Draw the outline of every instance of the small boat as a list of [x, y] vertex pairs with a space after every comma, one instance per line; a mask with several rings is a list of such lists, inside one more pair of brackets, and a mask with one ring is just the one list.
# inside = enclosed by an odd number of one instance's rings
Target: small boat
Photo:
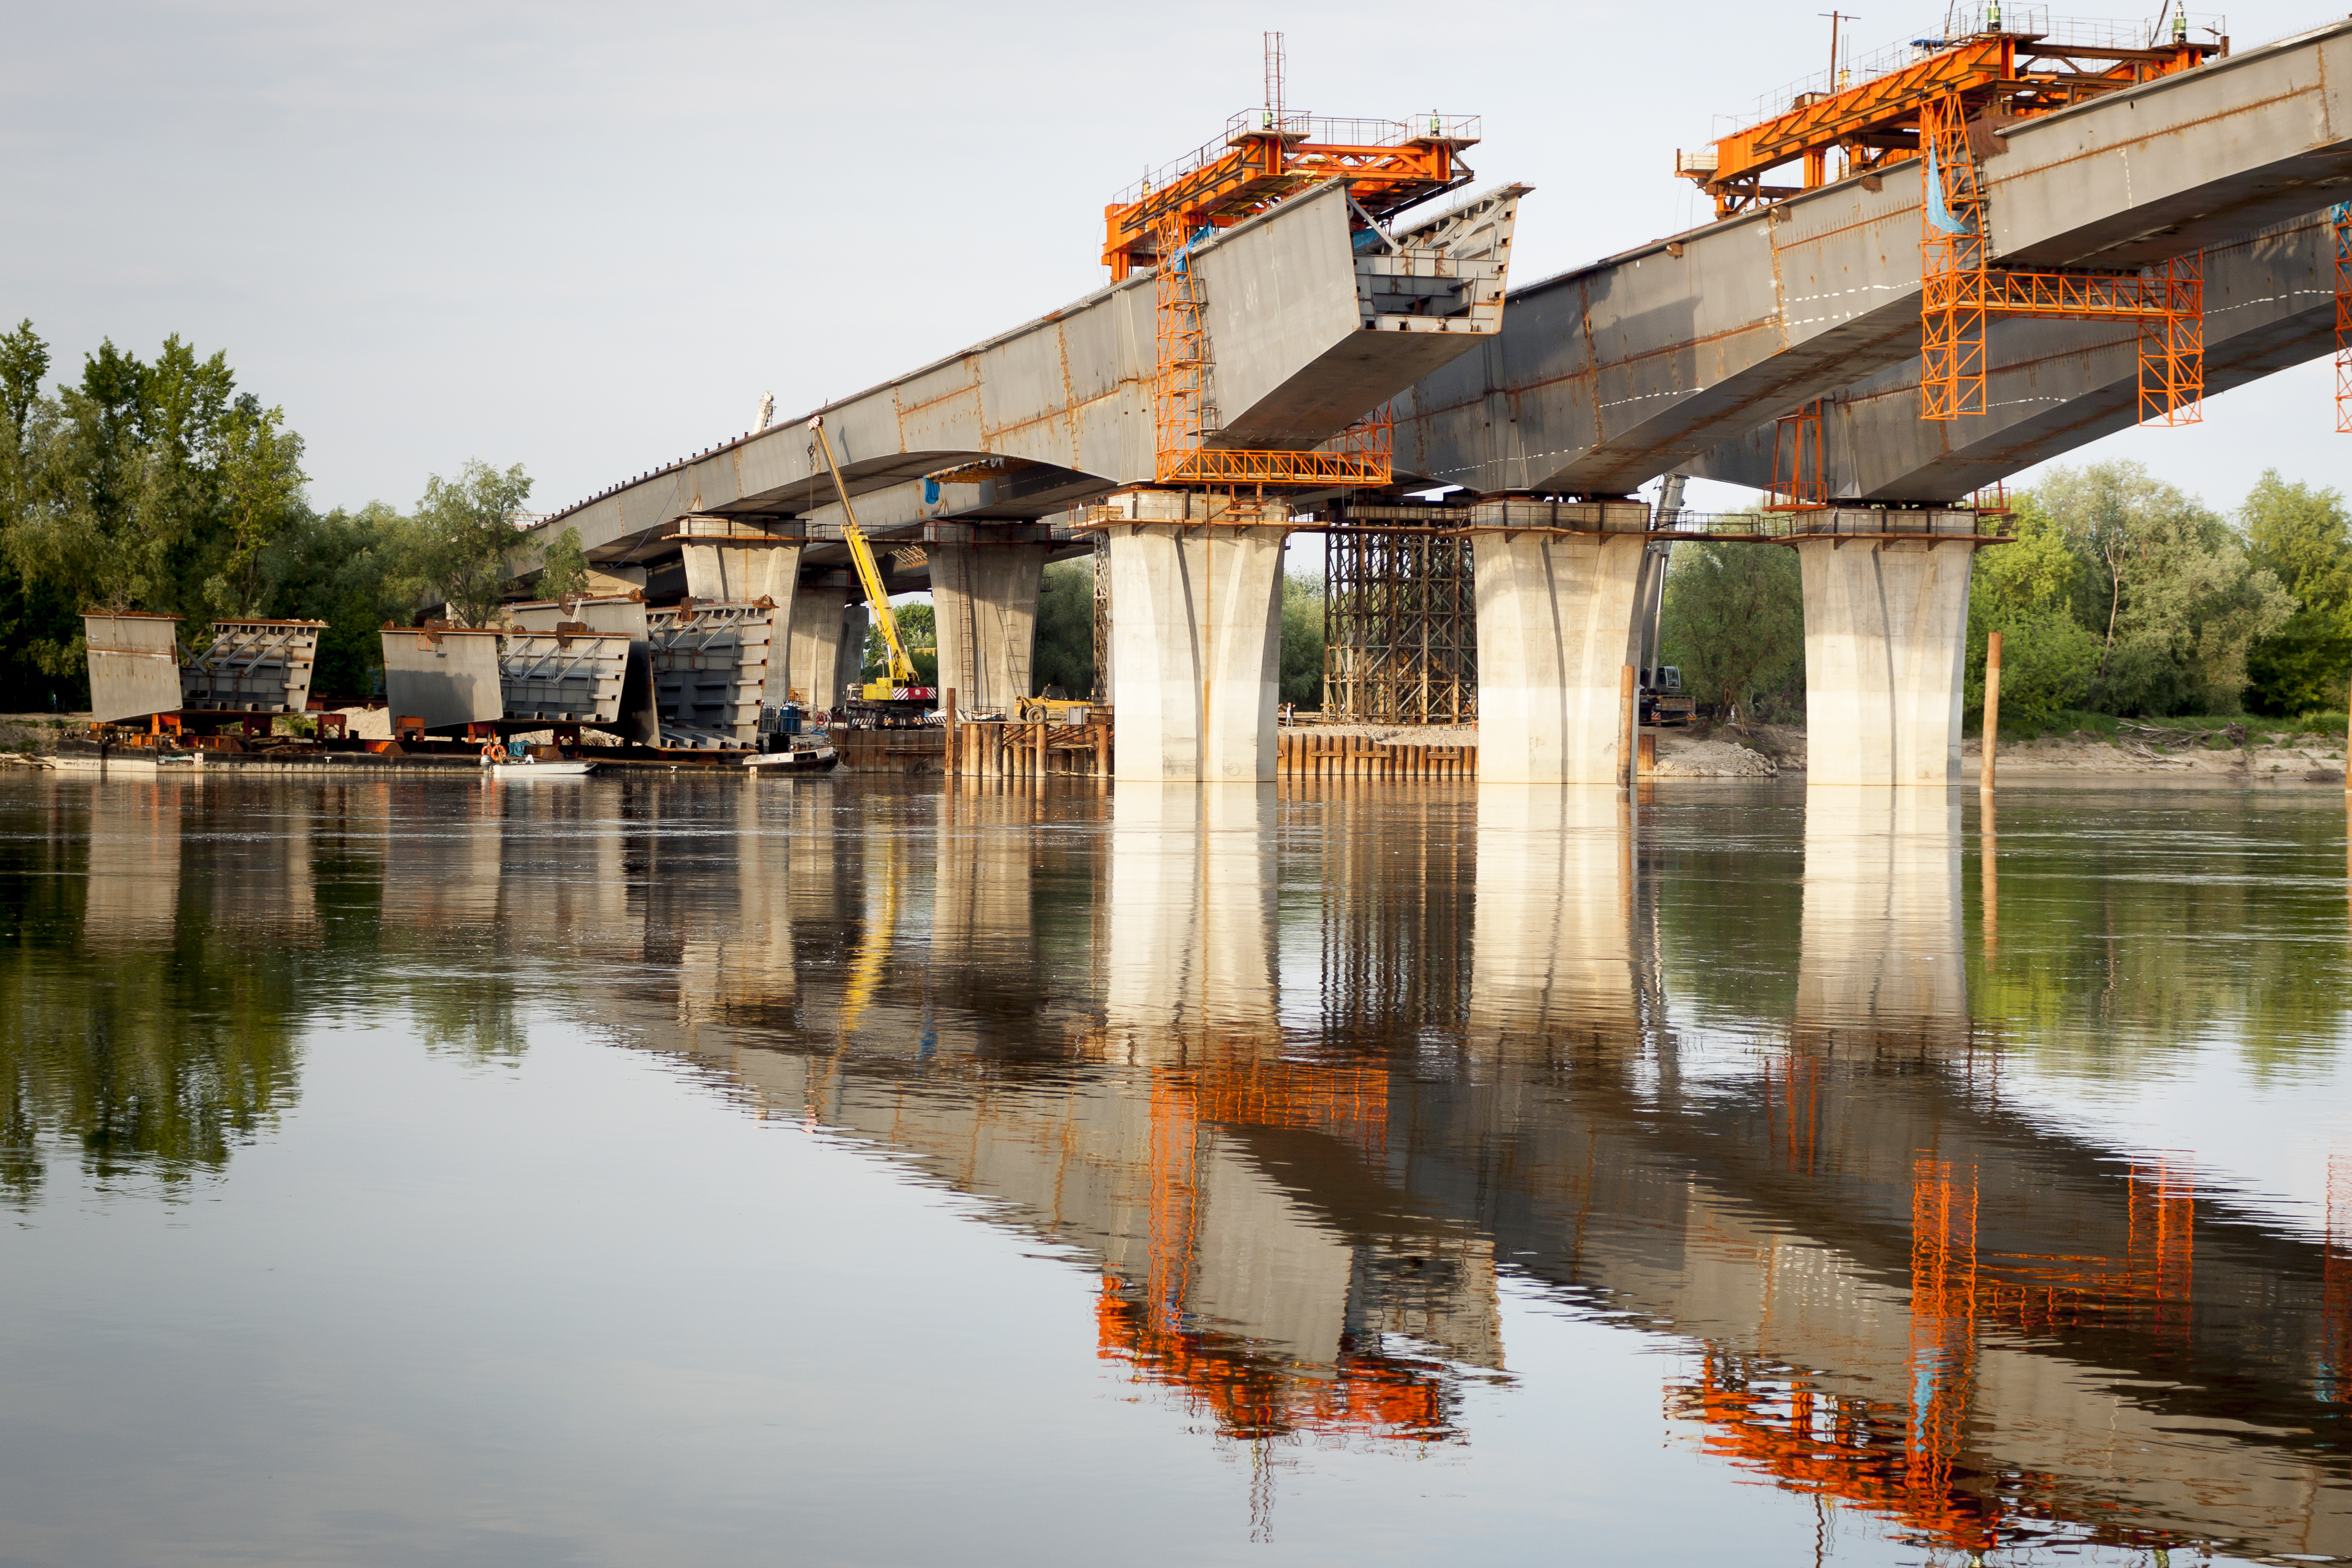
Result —
[[544, 762], [526, 760], [518, 762], [501, 762], [489, 764], [486, 772], [500, 779], [517, 781], [583, 777], [593, 773], [600, 764], [591, 760]]
[[820, 742], [782, 751], [754, 754], [745, 758], [742, 765], [759, 774], [830, 772], [838, 765], [838, 754], [829, 742]]

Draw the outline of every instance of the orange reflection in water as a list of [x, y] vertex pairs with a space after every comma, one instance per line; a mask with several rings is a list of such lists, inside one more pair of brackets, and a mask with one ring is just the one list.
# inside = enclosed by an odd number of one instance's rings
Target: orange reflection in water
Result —
[[1124, 1362], [1150, 1382], [1181, 1391], [1196, 1408], [1213, 1415], [1223, 1435], [1252, 1440], [1306, 1434], [1428, 1442], [1457, 1438], [1452, 1387], [1444, 1363], [1360, 1346], [1343, 1337], [1336, 1363], [1326, 1369], [1255, 1349], [1244, 1339], [1196, 1325], [1190, 1300], [1200, 1242], [1204, 1128], [1211, 1123], [1320, 1132], [1376, 1156], [1386, 1144], [1387, 1080], [1384, 1071], [1269, 1060], [1238, 1054], [1215, 1058], [1197, 1068], [1155, 1073], [1150, 1103], [1147, 1277], [1138, 1280], [1106, 1275], [1097, 1306], [1098, 1354]]
[[[1987, 1328], [2021, 1335], [2105, 1314], [2129, 1314], [2183, 1337], [2189, 1331], [2193, 1259], [2194, 1187], [2185, 1161], [2132, 1166], [2126, 1173], [2128, 1238], [2122, 1257], [2005, 1253], [1980, 1247], [1977, 1169], [1921, 1152], [1913, 1169], [1908, 1405], [1820, 1391], [1806, 1373], [1709, 1343], [1698, 1378], [1668, 1385], [1669, 1414], [1704, 1424], [1701, 1448], [1781, 1489], [1839, 1501], [1887, 1520], [1917, 1543], [1974, 1553], [1992, 1550], [2032, 1521], [2096, 1520], [2099, 1501], [2076, 1497], [2058, 1477], [1993, 1463], [1967, 1452], [1980, 1339]], [[2095, 1526], [2100, 1540], [2136, 1546], [2163, 1546], [2175, 1538], [2116, 1525]], [[2337, 1286], [2331, 1283], [2331, 1310], [2342, 1312]], [[2340, 1205], [2331, 1189], [2331, 1231]]]

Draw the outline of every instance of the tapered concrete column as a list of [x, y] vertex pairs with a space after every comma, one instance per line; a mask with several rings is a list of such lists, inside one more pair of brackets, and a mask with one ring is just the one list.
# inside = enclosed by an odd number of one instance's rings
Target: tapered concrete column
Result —
[[940, 543], [929, 548], [940, 689], [954, 688], [964, 710], [1013, 712], [1017, 699], [1032, 695], [1033, 650], [1042, 574], [1052, 548], [1050, 544]]
[[1275, 776], [1281, 573], [1286, 524], [1271, 521], [1278, 509], [1269, 502], [1266, 523], [1114, 523], [1108, 536], [1113, 603], [1111, 698], [1118, 727], [1116, 777], [1122, 780], [1181, 782], [1271, 782]]
[[800, 691], [803, 701], [814, 708], [830, 710], [842, 706], [845, 686], [856, 679], [862, 661], [865, 613], [862, 605], [853, 612], [841, 587], [801, 588], [793, 595], [789, 641], [787, 689]]
[[1637, 609], [1643, 601], [1644, 574], [1655, 565], [1643, 531], [1531, 531], [1477, 533], [1474, 542], [1477, 606], [1479, 773], [1482, 783], [1609, 784], [1617, 781], [1624, 739], [1620, 731], [1620, 679], [1623, 667], [1641, 658]]
[[777, 531], [740, 519], [715, 516], [688, 516], [679, 520], [680, 546], [689, 596], [702, 603], [751, 603], [766, 597], [784, 606], [791, 597], [803, 545], [776, 542]]
[[[1883, 513], [1857, 510], [1815, 514], [1805, 525], [1822, 531], [1796, 544], [1801, 564], [1807, 668], [1808, 782], [1813, 784], [1941, 786], [1959, 777], [1965, 641], [1976, 518], [1965, 512]], [[1895, 526], [1916, 527], [1919, 537], [1866, 537]]]

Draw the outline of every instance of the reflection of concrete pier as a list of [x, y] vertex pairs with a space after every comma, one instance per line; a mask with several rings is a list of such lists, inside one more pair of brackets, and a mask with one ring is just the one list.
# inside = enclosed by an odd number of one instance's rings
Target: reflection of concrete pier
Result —
[[[1660, 900], [1715, 896], [1702, 879], [1643, 884], [1639, 820], [1614, 794], [1485, 785], [1474, 826], [1433, 811], [1278, 839], [1265, 791], [1121, 786], [1104, 831], [1027, 831], [1028, 796], [958, 795], [930, 843], [904, 826], [819, 837], [754, 791], [752, 815], [727, 817], [689, 788], [655, 812], [760, 832], [641, 836], [634, 819], [605, 827], [634, 887], [625, 909], [541, 901], [509, 939], [586, 950], [564, 921], [635, 923], [640, 963], [582, 966], [579, 1005], [591, 1016], [702, 1066], [762, 1113], [803, 1118], [908, 1157], [933, 1179], [990, 1199], [984, 1218], [1075, 1249], [1099, 1278], [1098, 1348], [1245, 1437], [1302, 1431], [1461, 1436], [1457, 1379], [1504, 1359], [1494, 1263], [1697, 1350], [1667, 1394], [1705, 1452], [1772, 1483], [1828, 1496], [1930, 1546], [1981, 1550], [2041, 1531], [2140, 1545], [2210, 1542], [2252, 1554], [2352, 1551], [2343, 1407], [2331, 1397], [2346, 1311], [2324, 1252], [2196, 1194], [2179, 1165], [2127, 1163], [2008, 1110], [1966, 1016], [1957, 815], [1933, 791], [1814, 789], [1807, 795], [1801, 918], [1748, 939], [1797, 979], [1790, 1030], [1751, 1055], [1672, 1028], [1651, 952]], [[1397, 892], [1349, 908], [1346, 942], [1410, 955], [1475, 863], [1465, 1028], [1326, 1005], [1321, 1029], [1283, 1031], [1275, 986], [1304, 943], [1278, 887], [1360, 885], [1384, 865]], [[528, 855], [509, 858], [500, 907], [520, 911], [518, 879], [555, 880]], [[682, 995], [723, 983], [734, 1002], [687, 1008]], [[544, 841], [543, 825], [510, 815], [500, 829]]]
[[1966, 1043], [1969, 1030], [1965, 974], [1958, 798], [1946, 791], [1815, 784], [1806, 789], [1803, 931], [1795, 1022], [1800, 1031], [1837, 1038], [1839, 1030], [1880, 1042], [1915, 1039], [1943, 1044]]
[[1633, 950], [1634, 885], [1633, 807], [1622, 792], [1607, 788], [1481, 783], [1477, 789], [1476, 916], [1468, 1037], [1473, 1051], [1497, 1056], [1545, 1049], [1561, 1039], [1598, 1030], [1620, 1035], [1638, 1029], [1644, 999]]

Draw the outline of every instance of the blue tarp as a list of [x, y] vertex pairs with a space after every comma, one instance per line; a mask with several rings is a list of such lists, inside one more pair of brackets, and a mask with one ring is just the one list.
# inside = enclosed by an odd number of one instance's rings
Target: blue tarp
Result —
[[1948, 206], [1935, 152], [1931, 147], [1928, 153], [1925, 174], [1928, 221], [1943, 233], [1956, 236], [1970, 233], [1969, 227], [1952, 215]]

